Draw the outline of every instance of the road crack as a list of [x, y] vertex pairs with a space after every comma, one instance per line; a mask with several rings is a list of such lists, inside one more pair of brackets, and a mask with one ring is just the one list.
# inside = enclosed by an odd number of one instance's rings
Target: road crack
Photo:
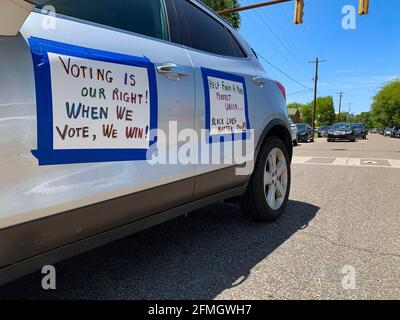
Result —
[[303, 233], [309, 236], [316, 238], [321, 239], [333, 245], [338, 247], [350, 249], [363, 252], [369, 253], [376, 256], [384, 256], [391, 257], [400, 258], [400, 254], [391, 253], [383, 252], [376, 251], [364, 248], [357, 247], [349, 245], [338, 243], [334, 241], [331, 240], [327, 237], [309, 232], [304, 231]]

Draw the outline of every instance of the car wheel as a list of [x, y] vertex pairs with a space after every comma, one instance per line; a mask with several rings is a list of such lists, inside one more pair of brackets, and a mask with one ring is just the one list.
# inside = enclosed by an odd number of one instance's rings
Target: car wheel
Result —
[[365, 136], [363, 136], [364, 141], [367, 137]]
[[298, 139], [294, 140], [294, 145], [297, 146], [298, 144], [298, 140], [296, 140]]
[[240, 201], [241, 210], [254, 220], [271, 222], [277, 220], [286, 208], [290, 191], [291, 179], [290, 162], [288, 152], [286, 147], [282, 140], [274, 136], [267, 139], [262, 146], [251, 178], [245, 194]]

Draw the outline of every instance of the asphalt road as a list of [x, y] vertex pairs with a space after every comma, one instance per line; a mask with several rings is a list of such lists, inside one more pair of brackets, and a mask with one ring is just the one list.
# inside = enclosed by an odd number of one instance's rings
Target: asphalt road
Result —
[[400, 141], [371, 134], [368, 140], [360, 140], [354, 143], [341, 142], [328, 144], [324, 138], [312, 144], [303, 144], [295, 148], [295, 156], [292, 168], [292, 190], [287, 211], [276, 224], [261, 224], [252, 222], [242, 215], [236, 205], [220, 203], [192, 213], [186, 218], [182, 217], [132, 236], [57, 264], [57, 288], [54, 292], [41, 290], [41, 273], [33, 274], [0, 288], [0, 298], [55, 299], [280, 299], [400, 299], [400, 145]]

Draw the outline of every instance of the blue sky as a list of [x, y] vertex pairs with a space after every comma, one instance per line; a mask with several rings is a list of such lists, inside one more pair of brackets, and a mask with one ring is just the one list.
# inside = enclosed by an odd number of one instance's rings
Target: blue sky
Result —
[[[329, 61], [320, 65], [318, 94], [322, 96], [333, 95], [336, 109], [338, 110], [339, 100], [337, 92], [341, 91], [345, 92], [342, 102], [342, 111], [347, 111], [351, 102], [351, 113], [359, 113], [363, 111], [369, 111], [372, 99], [381, 86], [400, 75], [400, 0], [370, 0], [370, 10], [367, 16], [356, 16], [356, 30], [343, 30], [342, 25], [342, 20], [344, 16], [341, 12], [344, 5], [353, 5], [358, 12], [358, 0], [305, 0], [304, 19], [304, 25], [293, 25], [294, 2], [290, 2], [242, 12], [242, 25], [239, 31], [253, 47], [257, 51], [277, 67], [308, 88], [313, 88], [313, 79], [316, 66], [307, 62], [318, 56]], [[310, 102], [313, 98], [313, 92], [287, 78], [268, 64], [263, 62], [266, 71], [273, 78], [282, 82], [286, 88], [288, 96], [288, 102]], [[265, 0], [241, 0], [241, 5], [261, 2]]]

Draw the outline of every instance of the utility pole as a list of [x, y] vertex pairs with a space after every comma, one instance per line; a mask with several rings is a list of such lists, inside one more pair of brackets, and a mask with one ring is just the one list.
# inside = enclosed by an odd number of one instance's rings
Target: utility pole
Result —
[[342, 97], [344, 94], [344, 92], [338, 92], [337, 94], [340, 96], [339, 107], [338, 122], [340, 122], [341, 105], [342, 101]]
[[318, 79], [319, 63], [323, 63], [328, 61], [326, 60], [319, 60], [318, 56], [315, 61], [309, 61], [309, 63], [312, 63], [316, 65], [316, 69], [314, 81], [314, 97], [313, 116], [312, 124], [313, 130], [313, 135], [315, 132], [315, 125], [316, 115], [317, 97], [317, 87]]
[[349, 103], [348, 117], [348, 122], [350, 122], [350, 114], [352, 103]]

